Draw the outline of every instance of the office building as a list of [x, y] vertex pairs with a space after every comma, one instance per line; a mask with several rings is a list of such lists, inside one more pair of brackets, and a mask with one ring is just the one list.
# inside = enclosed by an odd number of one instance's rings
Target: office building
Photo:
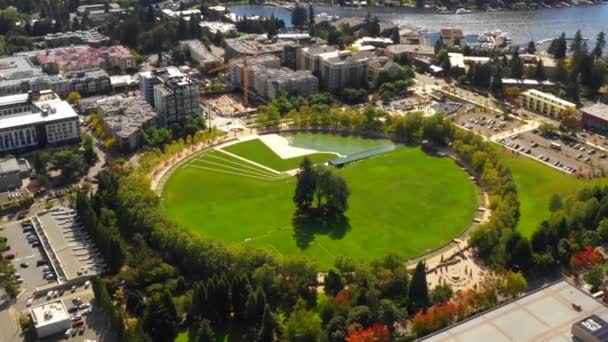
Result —
[[532, 111], [557, 119], [559, 119], [561, 114], [570, 113], [576, 113], [576, 106], [575, 104], [561, 99], [551, 94], [542, 92], [535, 89], [525, 91], [521, 94], [523, 99], [522, 103], [524, 107]]
[[162, 119], [164, 124], [169, 124], [195, 116], [200, 115], [200, 91], [198, 83], [194, 81], [184, 73], [175, 67], [166, 67], [140, 73], [140, 89], [145, 100], [150, 103]]
[[32, 149], [49, 145], [55, 146], [80, 140], [79, 120], [78, 116], [72, 108], [66, 101], [62, 101], [56, 94], [50, 91], [32, 92], [0, 97], [0, 152], [19, 151]]
[[116, 146], [122, 151], [134, 151], [141, 143], [142, 135], [144, 130], [153, 126], [159, 125], [159, 119], [157, 114], [149, 103], [142, 97], [114, 97], [104, 99], [98, 102], [98, 113], [102, 119], [105, 129], [112, 137], [116, 139]]
[[583, 125], [587, 128], [599, 130], [604, 132], [608, 131], [608, 104], [598, 103], [592, 105], [583, 107], [580, 110], [582, 117]]
[[21, 188], [22, 184], [22, 171], [17, 159], [13, 157], [14, 158], [9, 158], [0, 160], [0, 192], [5, 192], [10, 191]]
[[88, 30], [84, 30], [60, 32], [47, 34], [42, 38], [47, 48], [53, 48], [72, 45], [88, 45], [94, 47], [98, 47], [110, 44], [110, 39], [95, 29]]
[[309, 96], [318, 92], [318, 80], [310, 71], [306, 70], [294, 71], [287, 68], [268, 68], [261, 65], [251, 66], [250, 71], [252, 75], [251, 80], [253, 81], [250, 86], [258, 96], [268, 100], [278, 97], [283, 93], [291, 95]]
[[[253, 58], [248, 58], [246, 61], [248, 69], [249, 67], [250, 83], [252, 80], [251, 67], [258, 66], [262, 66], [268, 68], [278, 69], [281, 65], [281, 59], [273, 55], [263, 55]], [[229, 62], [228, 71], [232, 86], [237, 89], [241, 89], [243, 81], [242, 77], [243, 69], [245, 61], [242, 59], [235, 59]]]
[[30, 308], [29, 311], [32, 323], [36, 331], [38, 338], [42, 338], [64, 332], [71, 327], [71, 318], [62, 300], [61, 299], [43, 304]]

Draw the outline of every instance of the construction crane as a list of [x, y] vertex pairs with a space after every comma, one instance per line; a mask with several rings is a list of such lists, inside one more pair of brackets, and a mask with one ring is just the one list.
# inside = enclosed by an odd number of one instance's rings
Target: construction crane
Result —
[[[247, 61], [248, 55], [244, 55], [237, 58], [243, 61], [243, 67], [241, 71], [243, 95], [243, 103], [244, 107], [247, 107], [249, 103], [249, 75]], [[222, 71], [227, 70], [229, 66], [229, 63], [225, 63], [207, 71], [208, 74], [210, 74]], [[257, 55], [256, 54], [251, 57], [256, 59]]]

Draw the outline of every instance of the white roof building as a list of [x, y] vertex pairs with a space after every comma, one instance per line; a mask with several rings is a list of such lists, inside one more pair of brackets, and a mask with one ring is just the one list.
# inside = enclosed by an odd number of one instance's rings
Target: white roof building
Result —
[[198, 24], [202, 28], [207, 29], [211, 32], [214, 33], [218, 31], [225, 33], [231, 31], [236, 30], [236, 26], [234, 25], [235, 24], [216, 21], [203, 21]]
[[43, 338], [52, 335], [65, 332], [66, 330], [70, 328], [71, 322], [71, 318], [62, 300], [61, 299], [36, 306], [29, 309], [33, 324], [39, 338]]

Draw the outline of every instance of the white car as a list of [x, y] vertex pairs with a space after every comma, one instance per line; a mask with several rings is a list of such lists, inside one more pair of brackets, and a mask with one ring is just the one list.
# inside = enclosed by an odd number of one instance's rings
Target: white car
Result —
[[47, 300], [50, 300], [51, 299], [53, 295], [53, 291], [49, 291], [47, 294]]
[[84, 284], [84, 288], [87, 289], [91, 284], [90, 280], [87, 280]]
[[34, 300], [34, 299], [35, 298], [31, 297], [27, 299], [26, 305], [27, 307], [31, 306]]

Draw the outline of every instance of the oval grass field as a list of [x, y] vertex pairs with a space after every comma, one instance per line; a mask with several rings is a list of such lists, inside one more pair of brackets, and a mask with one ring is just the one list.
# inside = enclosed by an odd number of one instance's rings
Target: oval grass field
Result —
[[[273, 172], [263, 166], [245, 162], [242, 158], [260, 161], [269, 160], [268, 151], [239, 147], [237, 143], [231, 150], [245, 152], [236, 156], [220, 151], [203, 151], [172, 172], [163, 189], [163, 208], [176, 221], [210, 238], [222, 241], [229, 245], [242, 245], [267, 249], [278, 256], [302, 254], [315, 258], [325, 268], [330, 268], [335, 257], [339, 255], [368, 260], [392, 252], [408, 258], [417, 256], [447, 243], [470, 225], [478, 205], [475, 187], [466, 174], [450, 158], [430, 157], [418, 148], [401, 146], [392, 152], [356, 162], [334, 171], [344, 177], [352, 192], [346, 214], [348, 221], [322, 228], [304, 225], [293, 228], [292, 218], [295, 208], [292, 199], [295, 186], [295, 177]], [[313, 159], [320, 162], [335, 157], [330, 155], [315, 155]]]

